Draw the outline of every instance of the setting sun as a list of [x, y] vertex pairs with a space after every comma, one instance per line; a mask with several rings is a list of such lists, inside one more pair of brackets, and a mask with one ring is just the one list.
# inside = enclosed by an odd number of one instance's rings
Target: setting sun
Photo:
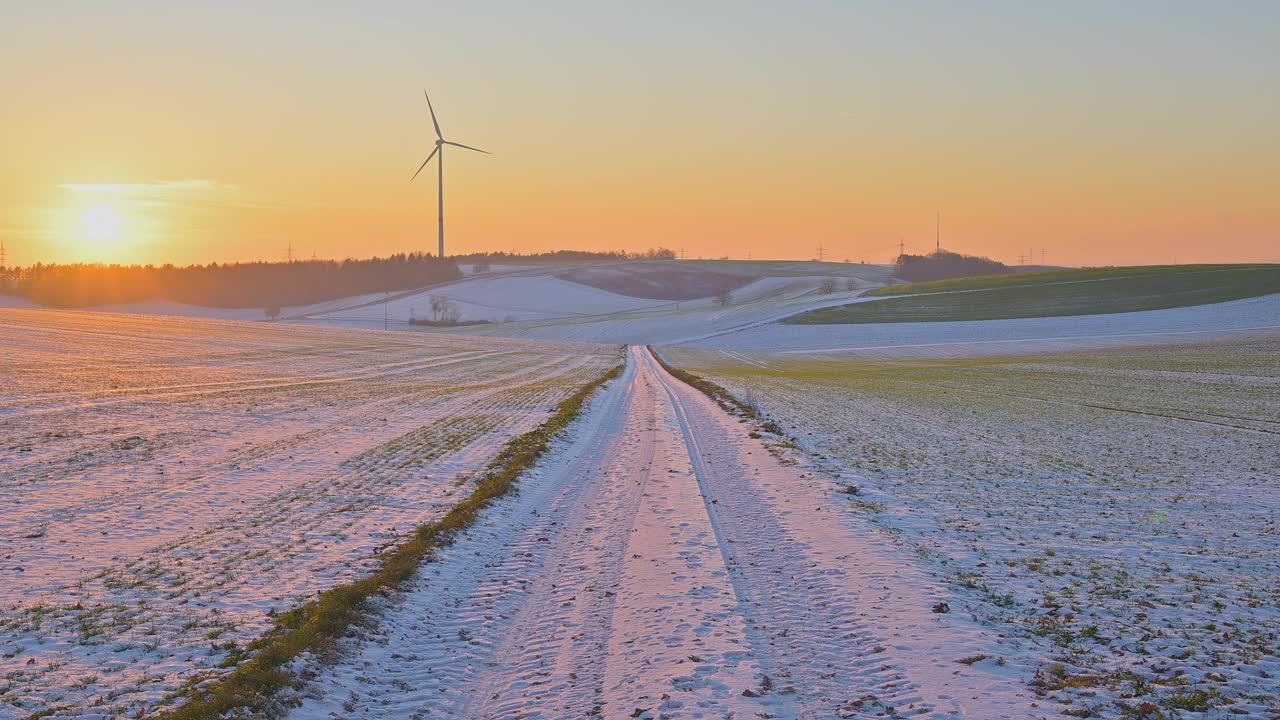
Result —
[[317, 2], [0, 1], [0, 205], [0, 719], [448, 718], [1034, 718], [1280, 720], [1280, 55], [1280, 0], [993, 1]]
[[97, 243], [113, 243], [119, 241], [123, 236], [125, 225], [123, 218], [110, 205], [96, 205], [83, 211], [80, 217], [80, 234], [83, 239]]

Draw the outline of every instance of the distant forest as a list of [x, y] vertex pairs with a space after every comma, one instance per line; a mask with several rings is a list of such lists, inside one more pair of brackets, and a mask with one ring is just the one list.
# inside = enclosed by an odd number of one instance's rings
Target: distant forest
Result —
[[1011, 273], [1011, 269], [1003, 263], [987, 258], [960, 254], [947, 251], [940, 251], [927, 255], [900, 255], [896, 261], [897, 268], [893, 276], [911, 282], [918, 282]]
[[448, 259], [464, 264], [480, 264], [491, 263], [509, 265], [532, 264], [552, 264], [610, 262], [619, 262], [639, 260], [672, 260], [676, 258], [676, 253], [669, 249], [660, 247], [638, 252], [614, 251], [604, 251], [600, 252], [565, 250], [542, 253], [522, 254], [502, 252], [476, 253], [466, 255], [452, 256]]
[[384, 258], [362, 260], [193, 265], [189, 267], [87, 264], [47, 265], [0, 269], [0, 293], [17, 296], [41, 305], [69, 308], [164, 300], [207, 307], [230, 308], [261, 308], [305, 305], [374, 292], [406, 290], [462, 277], [453, 257], [442, 260], [423, 254], [399, 254]]

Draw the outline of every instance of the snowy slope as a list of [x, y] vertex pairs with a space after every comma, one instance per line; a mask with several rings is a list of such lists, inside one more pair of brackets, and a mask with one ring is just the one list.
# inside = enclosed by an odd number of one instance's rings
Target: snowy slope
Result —
[[[670, 303], [626, 297], [587, 286], [559, 279], [550, 274], [537, 275], [483, 276], [386, 302], [385, 313], [402, 329], [412, 315], [421, 318], [431, 318], [431, 297], [442, 297], [454, 302], [463, 321], [484, 320], [492, 322], [562, 318], [656, 308]], [[367, 306], [333, 309], [311, 308], [297, 314], [307, 314], [313, 322], [358, 327], [383, 327], [384, 307], [379, 296], [367, 296], [364, 300], [376, 303]], [[344, 303], [354, 306], [360, 302]]]
[[1029, 352], [1174, 341], [1240, 330], [1280, 331], [1280, 294], [1223, 303], [1152, 311], [1098, 315], [927, 323], [891, 323], [804, 325], [769, 324], [683, 343], [689, 347], [795, 353], [851, 353], [876, 356], [928, 356], [986, 355], [1013, 352]]
[[710, 298], [678, 303], [659, 301], [643, 301], [652, 304], [641, 310], [583, 313], [548, 319], [463, 328], [456, 331], [468, 334], [609, 343], [658, 344], [675, 344], [773, 321], [794, 313], [827, 305], [848, 303], [871, 284], [855, 280], [846, 286], [842, 278], [835, 294], [820, 293], [824, 278], [818, 277], [767, 277], [753, 282], [733, 292], [730, 303], [723, 308]]

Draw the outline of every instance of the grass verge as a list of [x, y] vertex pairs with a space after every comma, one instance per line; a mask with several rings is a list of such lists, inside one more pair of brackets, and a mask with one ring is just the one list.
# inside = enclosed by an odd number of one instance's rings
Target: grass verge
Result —
[[423, 562], [429, 562], [436, 550], [452, 544], [462, 532], [475, 523], [484, 509], [515, 490], [519, 478], [546, 452], [552, 440], [579, 416], [587, 400], [599, 388], [619, 375], [623, 368], [621, 364], [561, 402], [550, 418], [536, 429], [512, 439], [486, 468], [474, 491], [439, 520], [417, 528], [412, 538], [385, 554], [380, 569], [366, 578], [324, 591], [316, 599], [280, 615], [273, 629], [246, 647], [245, 659], [230, 673], [210, 686], [188, 691], [189, 702], [161, 716], [165, 720], [214, 720], [269, 711], [274, 696], [295, 679], [285, 666], [305, 652], [330, 650], [339, 638], [368, 614], [367, 600], [374, 596], [383, 596], [403, 586]]
[[706, 395], [727, 411], [755, 421], [761, 429], [785, 438], [786, 436], [781, 427], [764, 416], [756, 407], [739, 399], [719, 385], [687, 371], [678, 368], [666, 362], [660, 353], [656, 352], [650, 347], [650, 351], [661, 367], [674, 377]]
[[819, 309], [788, 317], [781, 322], [789, 324], [836, 324], [959, 321], [1121, 313], [1202, 305], [1280, 293], [1280, 265], [1247, 266], [1172, 266], [1088, 269], [969, 278], [882, 288], [877, 294], [894, 296], [887, 299]]
[[1114, 266], [981, 276], [895, 285], [879, 288], [873, 294], [883, 296], [912, 295], [945, 292], [994, 289], [1009, 287], [1128, 278], [1143, 275], [1174, 276], [1209, 272], [1276, 269], [1280, 267], [1273, 264], [1198, 264], [1193, 265], [1139, 266]]

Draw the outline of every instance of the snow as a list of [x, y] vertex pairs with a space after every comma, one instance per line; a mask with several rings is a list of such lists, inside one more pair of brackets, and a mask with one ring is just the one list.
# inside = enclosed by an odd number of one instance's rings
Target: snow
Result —
[[0, 485], [2, 489], [0, 615], [0, 716], [25, 716], [43, 709], [64, 708], [56, 717], [122, 715], [153, 708], [184, 684], [227, 671], [217, 666], [270, 626], [272, 613], [293, 607], [326, 588], [361, 576], [375, 567], [375, 555], [467, 494], [471, 475], [486, 465], [508, 439], [537, 425], [559, 401], [618, 361], [616, 349], [519, 341], [47, 310], [2, 310], [0, 325]]
[[1193, 336], [1244, 330], [1280, 330], [1280, 294], [1229, 302], [1163, 310], [1096, 315], [953, 322], [804, 325], [768, 324], [682, 343], [691, 347], [752, 351], [780, 351], [800, 354], [821, 353], [842, 353], [878, 357], [947, 357], [1096, 348], [1136, 344], [1184, 341]]
[[[523, 271], [540, 269], [540, 266], [534, 265], [517, 265], [492, 263], [486, 273], [501, 273], [517, 271]], [[475, 264], [458, 264], [459, 269], [463, 274], [468, 276], [480, 274], [487, 274], [478, 272]]]
[[[492, 276], [486, 275], [387, 302], [386, 313], [403, 328], [412, 314], [419, 318], [431, 318], [430, 298], [445, 297], [457, 306], [462, 320], [485, 320], [493, 322], [572, 317], [576, 316], [653, 308], [669, 303], [622, 296], [560, 279], [548, 274], [533, 275]], [[318, 321], [349, 326], [381, 328], [384, 320], [384, 305], [380, 301], [373, 305], [329, 311], [309, 310], [308, 314]]]
[[378, 624], [347, 642], [336, 666], [310, 660], [295, 717], [835, 717], [877, 715], [985, 718], [1055, 716], [1067, 709], [1113, 718], [1153, 701], [1166, 712], [1175, 692], [1212, 691], [1210, 718], [1265, 714], [1280, 694], [1275, 577], [1280, 577], [1275, 491], [1280, 296], [1141, 313], [971, 322], [796, 326], [776, 322], [795, 312], [858, 300], [871, 281], [842, 278], [826, 293], [823, 276], [768, 276], [737, 290], [726, 308], [707, 298], [678, 304], [627, 297], [553, 277], [564, 268], [512, 268], [388, 297], [389, 325], [404, 329], [411, 308], [428, 317], [430, 295], [444, 295], [480, 325], [442, 331], [370, 332], [384, 323], [384, 293], [285, 310], [286, 322], [260, 323], [262, 313], [144, 302], [109, 313], [0, 308], [0, 539], [0, 674], [0, 717], [62, 707], [57, 718], [153, 713], [180, 687], [209, 679], [283, 610], [375, 568], [375, 555], [469, 494], [472, 478], [511, 436], [535, 426], [557, 402], [619, 360], [615, 343], [667, 344], [664, 355], [721, 384], [780, 424], [790, 438], [726, 412], [632, 348], [627, 373], [593, 399], [589, 411], [510, 497], [423, 571], [409, 592], [383, 601]]
[[[668, 376], [644, 351], [634, 350], [626, 374], [598, 397], [559, 448], [522, 481], [519, 494], [505, 501], [423, 571], [411, 590], [385, 603], [378, 625], [347, 644], [337, 665], [315, 664], [316, 679], [297, 699], [296, 718], [657, 717], [840, 717], [854, 713], [925, 717], [1027, 718], [1034, 713], [1030, 669], [1017, 648], [964, 616], [962, 602], [917, 568], [911, 555], [845, 508], [826, 480], [798, 470], [704, 396]], [[943, 615], [932, 609], [947, 597], [957, 610]]]
[[30, 309], [40, 307], [24, 299], [15, 296], [0, 294], [0, 309]]
[[[821, 275], [821, 264], [705, 264], [710, 270], [740, 272], [749, 267], [769, 274], [733, 292], [730, 303], [722, 308], [712, 297], [680, 303], [629, 297], [558, 278], [565, 266], [494, 266], [493, 271], [423, 289], [346, 298], [282, 311], [283, 321], [301, 324], [370, 329], [424, 330], [409, 324], [410, 318], [431, 319], [431, 298], [449, 299], [462, 321], [481, 321], [485, 324], [430, 330], [463, 335], [597, 343], [671, 345], [726, 350], [848, 353], [870, 357], [959, 357], [1180, 342], [1189, 336], [1219, 334], [1239, 330], [1280, 329], [1280, 294], [1210, 305], [1152, 311], [1083, 316], [934, 323], [885, 323], [788, 326], [777, 321], [808, 310], [857, 302], [875, 302], [882, 299], [861, 294], [879, 285], [885, 271], [878, 266], [851, 266], [846, 275]], [[93, 310], [243, 320], [264, 320], [262, 310], [201, 308], [162, 300]], [[823, 283], [835, 282], [837, 292], [824, 292]]]
[[1167, 714], [1175, 693], [1205, 691], [1215, 709], [1204, 717], [1264, 716], [1280, 699], [1280, 656], [1273, 631], [1279, 622], [1275, 581], [1280, 575], [1277, 417], [1280, 377], [1280, 332], [1187, 338], [1179, 345], [977, 359], [870, 360], [855, 356], [691, 350], [664, 350], [679, 365], [722, 385], [778, 423], [800, 448], [795, 460], [836, 487], [852, 488], [846, 504], [919, 555], [982, 622], [1029, 647], [1041, 668], [1036, 682], [1046, 698], [1101, 717], [1131, 717], [1144, 702]]
[[577, 308], [579, 312], [543, 320], [533, 320], [460, 328], [456, 332], [472, 335], [485, 335], [602, 343], [671, 344], [690, 342], [772, 322], [800, 311], [848, 302], [872, 285], [862, 280], [838, 278], [836, 293], [822, 294], [820, 289], [826, 277], [765, 277], [734, 291], [729, 305], [722, 307], [712, 298], [676, 303], [665, 301], [639, 301], [647, 304], [638, 309], [606, 311], [603, 305], [565, 305]]
[[[855, 301], [862, 292], [880, 285], [887, 271], [883, 266], [839, 265], [812, 263], [743, 263], [690, 261], [690, 266], [698, 265], [717, 272], [762, 272], [766, 275], [732, 292], [730, 304], [722, 308], [713, 298], [676, 302], [632, 297], [557, 278], [568, 266], [494, 266], [491, 272], [477, 275], [468, 271], [463, 279], [408, 291], [369, 294], [298, 307], [282, 308], [281, 321], [303, 324], [370, 329], [422, 330], [408, 323], [411, 318], [432, 319], [431, 298], [449, 299], [462, 321], [481, 321], [488, 324], [451, 328], [432, 328], [432, 332], [601, 343], [672, 344], [692, 342], [771, 323], [794, 313]], [[96, 311], [264, 321], [263, 309], [204, 308], [166, 301], [149, 302], [90, 309]], [[825, 283], [834, 283], [836, 292], [823, 292]]]
[[[432, 297], [450, 300], [462, 321], [482, 321], [487, 324], [450, 328], [432, 328], [432, 332], [581, 342], [658, 344], [688, 341], [770, 322], [801, 311], [848, 302], [866, 290], [877, 286], [885, 271], [879, 266], [851, 266], [841, 269], [846, 275], [819, 275], [824, 266], [816, 263], [758, 263], [753, 265], [704, 263], [712, 270], [740, 272], [755, 265], [783, 274], [767, 275], [733, 292], [730, 305], [721, 308], [713, 298], [677, 302], [630, 297], [555, 277], [565, 271], [567, 266], [509, 267], [420, 290], [362, 296], [286, 311], [282, 316], [293, 322], [374, 329], [414, 329], [409, 318], [430, 319]], [[827, 280], [835, 281], [837, 292], [824, 294], [819, 291]]]
[[151, 300], [134, 303], [84, 308], [84, 312], [96, 312], [116, 314], [134, 314], [248, 321], [266, 320], [263, 308], [217, 308], [192, 305], [165, 300]]

